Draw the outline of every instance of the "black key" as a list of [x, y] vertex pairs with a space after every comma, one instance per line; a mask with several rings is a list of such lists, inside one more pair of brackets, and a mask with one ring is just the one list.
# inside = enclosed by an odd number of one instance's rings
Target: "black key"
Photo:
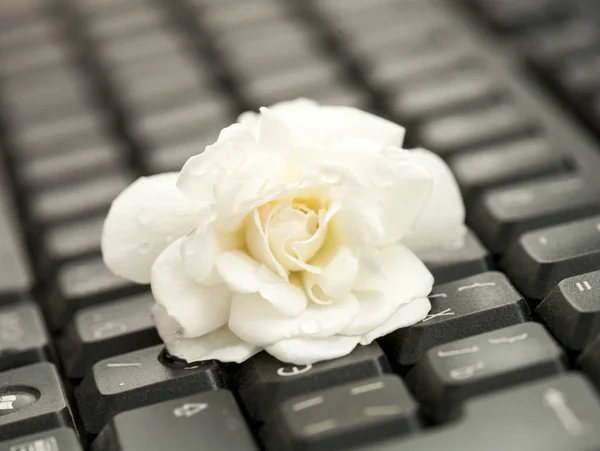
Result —
[[135, 122], [134, 129], [140, 140], [144, 142], [148, 148], [157, 148], [181, 139], [182, 134], [190, 135], [190, 131], [197, 131], [201, 128], [210, 130], [217, 129], [228, 121], [228, 106], [222, 99], [212, 96], [191, 96], [184, 104], [172, 105], [168, 108], [148, 113]]
[[179, 451], [195, 451], [199, 449], [207, 451], [259, 451], [231, 392], [224, 390], [213, 391], [176, 399], [129, 411], [117, 415], [98, 437], [92, 447], [92, 451], [161, 451], [172, 449]]
[[78, 149], [73, 152], [54, 153], [27, 160], [23, 165], [23, 177], [30, 186], [43, 186], [59, 182], [63, 183], [67, 181], [92, 175], [102, 172], [117, 170], [122, 163], [122, 151], [113, 146], [107, 145], [90, 145]]
[[12, 195], [6, 176], [5, 167], [0, 161], [0, 249], [2, 249], [0, 256], [0, 298], [0, 304], [3, 298], [13, 298], [15, 294], [29, 291], [34, 283], [33, 273], [25, 247], [24, 239], [20, 234], [21, 228], [19, 224], [15, 207], [12, 202]]
[[360, 443], [367, 443], [390, 437], [414, 433], [419, 427], [418, 406], [400, 379], [393, 374], [335, 387], [288, 400], [274, 414], [272, 420], [263, 430], [261, 434], [269, 450], [301, 450], [322, 451], [347, 449]]
[[504, 269], [519, 290], [528, 298], [532, 300], [542, 300], [561, 280], [580, 274], [584, 274], [597, 269], [600, 262], [600, 215], [590, 218], [533, 231], [523, 235], [520, 239], [511, 246], [501, 264]]
[[595, 23], [587, 18], [576, 18], [565, 21], [560, 24], [553, 24], [526, 34], [522, 38], [523, 46], [527, 58], [535, 65], [540, 65], [544, 69], [564, 59], [566, 56], [597, 48], [600, 41], [600, 36]]
[[48, 336], [39, 307], [32, 302], [23, 302], [10, 304], [0, 308], [0, 371], [48, 360], [52, 357]]
[[566, 359], [561, 349], [542, 326], [536, 323], [523, 323], [449, 343], [429, 350], [407, 375], [406, 382], [419, 401], [427, 407], [429, 415], [439, 421], [447, 420], [459, 414], [462, 403], [468, 399], [482, 394], [558, 373], [564, 369]]
[[600, 403], [596, 392], [589, 382], [579, 374], [569, 373], [501, 391], [473, 401], [467, 404], [462, 421], [457, 422], [435, 432], [431, 432], [415, 437], [353, 448], [352, 451], [431, 451], [435, 450], [454, 451], [527, 451], [531, 450], [556, 451], [596, 451], [600, 442], [600, 429], [596, 426], [600, 420]]
[[436, 284], [444, 283], [484, 272], [490, 269], [493, 265], [491, 256], [471, 231], [468, 231], [464, 241], [460, 247], [455, 246], [435, 249], [419, 254], [419, 256], [433, 275]]
[[600, 213], [599, 192], [593, 185], [578, 177], [566, 176], [521, 183], [487, 192], [474, 204], [469, 216], [470, 225], [492, 252], [501, 254], [521, 235], [527, 231]]
[[585, 348], [584, 350], [577, 359], [577, 363], [597, 386], [600, 387], [600, 335], [597, 335]]
[[117, 195], [131, 183], [132, 179], [130, 174], [121, 170], [115, 170], [103, 175], [91, 177], [75, 182], [50, 189], [41, 190], [33, 196], [31, 204], [34, 217], [41, 222], [54, 222], [71, 219], [78, 216], [106, 210]]
[[407, 328], [398, 330], [386, 336], [380, 341], [389, 356], [402, 366], [414, 365], [431, 348], [445, 343], [520, 323], [529, 320], [529, 309], [525, 300], [514, 288], [503, 274], [498, 272], [488, 272], [445, 284], [435, 286], [429, 298], [432, 306], [430, 313], [423, 321]]
[[66, 428], [62, 428], [45, 431], [41, 433], [30, 435], [5, 442], [0, 442], [0, 451], [83, 451], [83, 448], [77, 438], [77, 436], [73, 429]]
[[378, 344], [372, 344], [368, 346], [359, 346], [349, 355], [341, 358], [317, 363], [313, 365], [295, 366], [283, 363], [274, 358], [265, 352], [261, 352], [244, 363], [234, 378], [234, 389], [239, 395], [249, 416], [256, 421], [265, 421], [276, 405], [285, 399], [340, 384], [380, 375], [389, 371], [389, 365], [386, 358]]
[[483, 108], [474, 109], [468, 112], [435, 118], [425, 122], [416, 129], [418, 143], [444, 157], [459, 151], [471, 150], [474, 148], [517, 136], [530, 134], [537, 128], [534, 124], [516, 105], [507, 104], [492, 104]]
[[67, 329], [60, 343], [61, 356], [65, 374], [70, 378], [82, 378], [92, 366], [96, 362], [110, 357], [159, 344], [161, 340], [156, 331], [151, 313], [151, 308], [154, 302], [153, 297], [147, 293], [112, 302], [86, 308], [77, 312], [72, 323]]
[[500, 87], [490, 74], [480, 69], [473, 69], [439, 74], [436, 78], [428, 80], [420, 80], [402, 87], [393, 101], [394, 112], [398, 114], [403, 120], [414, 120], [440, 113], [451, 109], [499, 97]]
[[84, 259], [78, 260], [64, 264], [58, 270], [56, 291], [47, 304], [47, 313], [50, 326], [54, 328], [63, 328], [77, 310], [108, 300], [112, 300], [124, 295], [145, 290], [145, 287], [134, 285], [129, 281], [113, 274], [106, 266], [101, 257], [91, 257]]
[[481, 16], [492, 26], [498, 30], [505, 31], [513, 31], [560, 18], [569, 10], [570, 2], [565, 2], [562, 0], [529, 0], [525, 1], [517, 0], [470, 0], [469, 3], [476, 7]]
[[151, 173], [158, 173], [176, 171], [180, 171], [186, 161], [190, 158], [204, 151], [205, 147], [216, 142], [218, 135], [217, 130], [207, 130], [205, 133], [197, 131], [194, 136], [184, 141], [180, 141], [150, 150], [146, 155], [147, 165]]
[[71, 259], [88, 254], [96, 253], [100, 253], [102, 231], [105, 219], [105, 215], [101, 215], [59, 224], [49, 227], [44, 235], [46, 252], [52, 261], [59, 261]]
[[461, 154], [450, 158], [449, 163], [465, 197], [471, 199], [485, 189], [522, 181], [536, 177], [558, 173], [564, 171], [567, 165], [564, 157], [554, 150], [546, 138], [540, 137], [535, 137], [480, 149], [472, 153]]
[[164, 365], [159, 358], [163, 348], [162, 344], [103, 360], [95, 364], [92, 369], [75, 392], [79, 409], [86, 431], [93, 434], [97, 433], [118, 413], [147, 405], [197, 393], [222, 388], [224, 384], [220, 367], [216, 361], [206, 361], [186, 367], [172, 367]]
[[73, 425], [73, 419], [59, 375], [54, 365], [49, 363], [43, 362], [0, 373], [0, 438], [9, 439], [50, 429]]
[[597, 289], [600, 285], [600, 270], [569, 278], [560, 282], [537, 307], [536, 314], [540, 319], [550, 330], [563, 346], [572, 351], [580, 351], [593, 339], [600, 333], [600, 305], [598, 301]]

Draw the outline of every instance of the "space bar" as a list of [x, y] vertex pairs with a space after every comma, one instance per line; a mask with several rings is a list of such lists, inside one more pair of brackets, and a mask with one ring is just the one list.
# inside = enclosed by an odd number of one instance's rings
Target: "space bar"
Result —
[[11, 200], [11, 193], [6, 175], [6, 168], [0, 162], [0, 302], [19, 294], [31, 290], [33, 283], [33, 275], [24, 244], [23, 236], [20, 232], [17, 215]]

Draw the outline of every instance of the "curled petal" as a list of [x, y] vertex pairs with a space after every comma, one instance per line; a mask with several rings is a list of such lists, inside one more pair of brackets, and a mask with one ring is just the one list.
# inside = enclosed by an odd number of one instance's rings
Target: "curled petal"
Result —
[[307, 297], [296, 278], [292, 276], [289, 281], [283, 279], [241, 251], [230, 251], [217, 256], [216, 267], [221, 277], [231, 290], [236, 293], [247, 294], [256, 293], [279, 313], [286, 316], [296, 317], [304, 311], [307, 305]]
[[354, 296], [350, 295], [343, 299], [327, 305], [319, 305], [310, 303], [302, 314], [293, 318], [282, 315], [266, 300], [258, 293], [244, 295], [240, 294], [234, 295], [233, 299], [229, 325], [233, 332], [245, 341], [260, 346], [268, 346], [285, 339], [300, 337], [310, 337], [323, 338], [330, 337], [345, 329], [356, 317], [359, 311], [358, 302]]
[[265, 348], [266, 351], [281, 361], [291, 363], [298, 365], [307, 365], [316, 363], [320, 361], [334, 359], [348, 355], [355, 348], [359, 341], [358, 337], [334, 336], [322, 339], [306, 337], [283, 340]]
[[386, 322], [400, 307], [407, 304], [416, 299], [426, 297], [431, 291], [433, 284], [433, 277], [421, 261], [406, 247], [400, 244], [396, 244], [385, 248], [381, 253], [381, 268], [382, 274], [385, 278], [385, 284], [376, 290], [366, 291], [354, 291], [361, 308], [360, 313], [353, 322], [341, 334], [346, 335], [364, 335], [376, 329]]
[[229, 316], [231, 293], [226, 285], [204, 286], [198, 284], [184, 273], [181, 255], [181, 238], [170, 245], [157, 259], [152, 268], [152, 291], [157, 304], [162, 305], [166, 310], [168, 315], [179, 324], [182, 337], [187, 338], [202, 336], [219, 328], [226, 324]]
[[152, 311], [158, 332], [165, 343], [167, 351], [174, 356], [190, 363], [209, 360], [218, 360], [222, 362], [230, 362], [241, 363], [257, 353], [262, 349], [242, 341], [225, 326], [200, 337], [185, 338], [181, 335], [178, 322], [169, 316], [164, 306], [155, 304]]
[[414, 299], [407, 304], [402, 304], [389, 319], [379, 326], [362, 336], [359, 343], [366, 346], [376, 339], [388, 334], [396, 330], [413, 325], [425, 319], [431, 308], [430, 300], [426, 297]]
[[176, 188], [177, 173], [166, 173], [149, 177], [142, 177], [127, 188], [114, 200], [104, 224], [101, 247], [105, 264], [116, 274], [138, 283], [149, 283], [152, 265], [160, 253], [173, 241], [185, 235], [198, 224], [206, 212], [184, 197]]
[[338, 299], [341, 299], [349, 295], [356, 281], [356, 277], [358, 272], [359, 262], [348, 247], [327, 243], [311, 264], [322, 268], [322, 272], [317, 274], [306, 272], [302, 273], [303, 284], [308, 295], [312, 301], [321, 304], [331, 303]]
[[[404, 128], [392, 122], [356, 108], [340, 106], [319, 106], [316, 102], [305, 99], [298, 99], [293, 101], [283, 102], [272, 106], [268, 109], [276, 115], [285, 124], [295, 140], [303, 142], [307, 140], [321, 144], [330, 144], [344, 138], [360, 138], [374, 142], [382, 146], [393, 145], [401, 146], [405, 133]], [[237, 120], [251, 128], [258, 129], [264, 116], [254, 113], [246, 113]]]
[[281, 265], [274, 256], [269, 246], [267, 237], [263, 228], [264, 225], [260, 214], [259, 209], [255, 209], [247, 219], [246, 226], [246, 242], [250, 255], [259, 262], [284, 279], [288, 281], [288, 273]]
[[242, 248], [244, 243], [242, 230], [227, 232], [216, 231], [213, 222], [207, 222], [201, 227], [196, 228], [183, 239], [181, 247], [183, 263], [183, 267], [186, 275], [198, 283], [210, 286], [223, 283], [215, 267], [215, 261], [217, 256], [223, 252]]
[[465, 222], [465, 210], [458, 184], [450, 170], [443, 160], [438, 156], [428, 151], [422, 149], [413, 151], [413, 161], [418, 164], [433, 177], [433, 188], [424, 208], [409, 234], [402, 241], [415, 252], [420, 252], [439, 247], [448, 246], [455, 244], [464, 238], [466, 231]]

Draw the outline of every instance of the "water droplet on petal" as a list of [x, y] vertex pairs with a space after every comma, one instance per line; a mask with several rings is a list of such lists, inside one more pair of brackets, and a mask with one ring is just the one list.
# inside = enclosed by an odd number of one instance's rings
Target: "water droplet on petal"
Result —
[[165, 236], [167, 237], [165, 238], [168, 243], [171, 243], [173, 241], [174, 237], [171, 235], [167, 235], [169, 236]]
[[138, 250], [140, 254], [146, 254], [150, 251], [151, 245], [149, 242], [143, 242], [138, 246]]
[[152, 222], [154, 218], [154, 214], [151, 213], [147, 211], [142, 211], [138, 214], [138, 218], [139, 222], [143, 225], [146, 225]]
[[320, 332], [321, 328], [319, 323], [317, 321], [313, 320], [307, 320], [300, 325], [300, 331], [305, 334], [309, 335], [313, 335], [319, 332]]

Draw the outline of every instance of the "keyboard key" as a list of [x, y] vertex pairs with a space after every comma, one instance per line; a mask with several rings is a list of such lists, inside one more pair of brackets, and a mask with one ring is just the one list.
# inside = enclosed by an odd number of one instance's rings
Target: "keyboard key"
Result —
[[233, 381], [234, 390], [238, 393], [250, 418], [256, 421], [265, 421], [276, 405], [285, 399], [340, 384], [381, 375], [389, 371], [389, 364], [378, 344], [372, 344], [368, 346], [359, 346], [348, 356], [311, 365], [296, 366], [282, 363], [265, 352], [261, 352], [244, 363], [235, 377]]
[[0, 71], [3, 77], [16, 77], [21, 75], [21, 74], [50, 67], [54, 67], [66, 63], [72, 56], [72, 49], [65, 43], [54, 40], [41, 42], [26, 49], [16, 49], [10, 52], [3, 53], [3, 63], [0, 67]]
[[433, 249], [418, 255], [426, 265], [434, 277], [436, 284], [443, 283], [463, 278], [488, 271], [493, 265], [491, 256], [471, 231], [468, 231], [464, 241], [459, 247], [455, 245], [443, 248]]
[[100, 253], [101, 238], [105, 215], [101, 215], [54, 225], [46, 229], [44, 236], [46, 252], [53, 261], [60, 261], [82, 256], [87, 254]]
[[0, 451], [83, 451], [83, 448], [78, 440], [76, 435], [73, 429], [66, 428], [62, 428], [45, 431], [41, 433], [30, 435], [9, 441], [0, 443]]
[[43, 122], [31, 124], [14, 124], [18, 127], [16, 137], [18, 144], [23, 147], [28, 148], [46, 147], [50, 144], [58, 146], [71, 139], [77, 136], [84, 135], [99, 135], [103, 133], [104, 129], [104, 116], [96, 110], [81, 112], [78, 114], [65, 117], [61, 116], [54, 116]]
[[176, 368], [165, 366], [159, 358], [164, 345], [158, 345], [103, 360], [95, 364], [92, 369], [75, 392], [79, 409], [87, 433], [97, 434], [117, 413], [156, 403], [224, 387], [223, 377], [219, 365], [216, 361], [201, 362], [193, 366]]
[[584, 350], [577, 359], [577, 363], [596, 385], [600, 387], [600, 335], [597, 335], [585, 348]]
[[335, 387], [288, 400], [273, 414], [273, 421], [264, 428], [261, 434], [269, 450], [300, 450], [323, 451], [347, 449], [360, 443], [368, 443], [389, 437], [414, 433], [420, 426], [417, 405], [400, 379], [393, 374]]
[[562, 350], [543, 327], [536, 323], [523, 323], [435, 347], [429, 350], [407, 375], [406, 382], [419, 401], [426, 406], [429, 415], [439, 421], [446, 421], [459, 415], [461, 405], [469, 398], [539, 378], [547, 377], [562, 371], [565, 366], [566, 358]]
[[46, 186], [53, 183], [62, 182], [94, 175], [100, 172], [106, 172], [117, 169], [123, 163], [121, 150], [111, 145], [105, 145], [95, 146], [91, 145], [78, 149], [74, 152], [55, 153], [28, 160], [22, 163], [23, 177], [30, 186]]
[[92, 451], [163, 451], [169, 449], [180, 451], [196, 451], [200, 446], [203, 451], [259, 451], [231, 392], [224, 390], [217, 390], [176, 399], [129, 411], [117, 415], [98, 437], [92, 447]]
[[25, 245], [17, 215], [8, 181], [6, 177], [5, 167], [0, 161], [0, 250], [0, 269], [0, 302], [4, 299], [13, 297], [17, 294], [29, 291], [34, 283], [34, 277]]
[[70, 262], [63, 265], [58, 269], [57, 280], [57, 291], [52, 297], [48, 305], [48, 319], [53, 328], [63, 328], [77, 310], [135, 291], [142, 291], [145, 287], [135, 286], [129, 281], [114, 274], [107, 268], [100, 257], [92, 257], [87, 259]]
[[468, 221], [483, 242], [492, 252], [500, 254], [506, 251], [508, 247], [524, 233], [531, 230], [600, 213], [600, 205], [598, 201], [599, 192], [594, 185], [576, 176], [563, 176], [515, 184], [508, 187], [495, 189], [484, 194], [473, 206]]
[[520, 291], [529, 299], [534, 301], [543, 299], [560, 281], [579, 274], [584, 274], [597, 269], [600, 262], [600, 215], [590, 218], [537, 230], [523, 235], [508, 251], [501, 265]]
[[404, 120], [416, 120], [455, 108], [496, 98], [499, 96], [500, 89], [498, 84], [490, 74], [480, 69], [473, 69], [441, 73], [432, 79], [420, 80], [402, 87], [393, 101], [393, 110]]
[[50, 343], [41, 312], [38, 306], [32, 302], [26, 302], [12, 303], [0, 308], [0, 371], [27, 365], [51, 359]]
[[207, 130], [205, 133], [199, 132], [188, 140], [167, 145], [155, 149], [151, 149], [146, 155], [148, 169], [153, 173], [158, 173], [176, 171], [180, 171], [186, 161], [193, 156], [203, 152], [207, 145], [211, 145], [217, 141], [218, 135], [218, 130]]
[[476, 7], [481, 16], [492, 26], [498, 30], [503, 31], [512, 31], [529, 27], [563, 17], [569, 11], [571, 4], [562, 0], [529, 0], [525, 1], [517, 0], [470, 0], [469, 3]]
[[105, 174], [49, 189], [40, 190], [32, 199], [32, 213], [39, 222], [55, 222], [74, 218], [74, 217], [90, 213], [107, 210], [110, 204], [116, 196], [132, 182], [132, 178], [129, 173], [122, 171], [112, 171]]
[[4, 440], [56, 428], [67, 426], [73, 426], [73, 419], [60, 378], [55, 366], [49, 363], [39, 363], [0, 373], [0, 436]]
[[493, 104], [483, 108], [479, 108], [463, 113], [456, 113], [448, 116], [435, 118], [425, 122], [416, 129], [417, 139], [422, 146], [444, 156], [460, 151], [471, 150], [479, 146], [490, 144], [517, 136], [531, 134], [535, 129], [533, 122], [527, 117], [525, 112], [521, 110], [516, 106], [511, 104]]
[[553, 149], [547, 139], [542, 137], [536, 137], [484, 148], [471, 153], [460, 154], [450, 158], [449, 164], [460, 186], [464, 197], [471, 199], [482, 192], [483, 190], [526, 180], [537, 177], [554, 174], [565, 171], [567, 166], [565, 157]]
[[151, 313], [151, 308], [154, 302], [153, 297], [148, 293], [129, 297], [125, 299], [86, 308], [77, 312], [72, 323], [67, 329], [60, 343], [61, 356], [65, 374], [72, 379], [82, 378], [92, 366], [97, 361], [128, 352], [160, 344], [161, 340], [156, 331]]
[[600, 270], [569, 278], [562, 281], [549, 294], [536, 309], [536, 314], [563, 346], [572, 351], [581, 351], [586, 345], [600, 333], [600, 306], [598, 302], [597, 289], [600, 285]]
[[586, 379], [579, 374], [570, 373], [519, 386], [477, 399], [467, 404], [462, 420], [437, 431], [419, 435], [414, 438], [407, 438], [353, 448], [352, 451], [431, 451], [435, 450], [454, 451], [476, 450], [495, 451], [519, 450], [570, 451], [589, 451], [597, 449], [600, 438], [600, 431], [597, 425], [600, 420], [600, 403], [596, 392]]
[[529, 309], [526, 302], [501, 272], [488, 272], [445, 284], [435, 286], [429, 298], [432, 306], [430, 313], [424, 320], [412, 326], [398, 330], [384, 337], [380, 342], [388, 355], [401, 366], [413, 365], [431, 348], [442, 344], [524, 322], [530, 318]]

